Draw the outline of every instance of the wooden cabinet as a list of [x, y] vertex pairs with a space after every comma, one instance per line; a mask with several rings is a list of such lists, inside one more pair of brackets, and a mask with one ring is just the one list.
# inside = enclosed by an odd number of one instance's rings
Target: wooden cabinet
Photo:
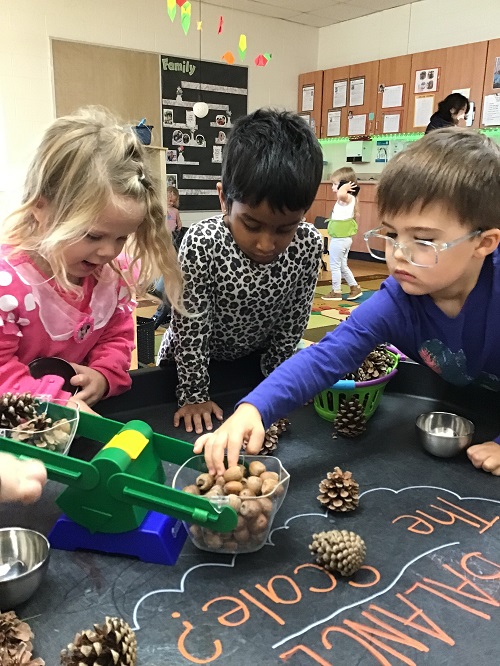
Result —
[[[447, 95], [443, 95], [444, 81], [448, 49], [447, 48], [412, 54], [412, 65], [410, 77], [410, 92], [406, 128], [408, 132], [417, 131], [422, 132], [429, 122], [429, 118], [423, 118], [421, 122], [415, 125], [415, 107], [418, 99], [428, 98], [432, 98], [432, 112], [437, 111], [437, 103]], [[419, 93], [415, 93], [415, 83], [417, 71], [439, 68], [438, 77], [437, 91], [423, 91]]]
[[[299, 75], [298, 90], [298, 103], [297, 108], [299, 114], [308, 114], [311, 124], [314, 128], [315, 134], [319, 139], [320, 135], [322, 108], [323, 84], [323, 70]], [[313, 110], [308, 110], [303, 108], [303, 98], [304, 88], [312, 87], [314, 91], [313, 98]]]
[[333, 107], [334, 95], [334, 86], [336, 82], [344, 83], [348, 88], [350, 66], [346, 66], [329, 69], [324, 71], [323, 82], [323, 96], [321, 128], [321, 137], [324, 138], [328, 136], [328, 112], [336, 110], [341, 112], [340, 129], [340, 136], [347, 136], [347, 113], [348, 91], [347, 94], [346, 105], [342, 107]]
[[[351, 65], [349, 69], [349, 78], [350, 76], [349, 86], [350, 90], [354, 81], [364, 78], [364, 99], [362, 105], [350, 106], [351, 96], [351, 90], [348, 91], [348, 105], [347, 109], [348, 115], [348, 119], [351, 112], [353, 116], [362, 115], [366, 115], [366, 124], [364, 134], [375, 134], [375, 117], [377, 101], [377, 92], [379, 68], [379, 60], [375, 61]], [[349, 136], [349, 120], [348, 125], [347, 133]], [[357, 132], [352, 133], [357, 134]]]
[[475, 104], [475, 115], [472, 127], [480, 127], [482, 99], [483, 91], [485, 64], [487, 60], [488, 41], [447, 48], [446, 65], [442, 79], [442, 85], [436, 98], [438, 103], [455, 90], [470, 89], [469, 99]]
[[500, 57], [500, 39], [495, 39], [488, 42], [485, 72], [484, 77], [483, 94], [477, 115], [480, 115], [479, 122], [479, 126], [483, 126], [482, 119], [484, 100], [485, 95], [500, 94], [500, 88], [493, 88], [493, 78], [497, 68], [496, 65], [496, 59]]
[[[399, 132], [405, 132], [407, 124], [408, 107], [410, 92], [410, 84], [412, 55], [405, 55], [397, 57], [385, 59], [379, 61], [379, 69], [377, 91], [377, 107], [375, 123], [375, 134], [384, 134], [384, 116], [387, 114], [397, 114], [400, 116], [399, 125]], [[383, 108], [383, 91], [378, 92], [380, 86], [387, 87], [403, 85], [403, 90], [401, 104], [398, 106]]]

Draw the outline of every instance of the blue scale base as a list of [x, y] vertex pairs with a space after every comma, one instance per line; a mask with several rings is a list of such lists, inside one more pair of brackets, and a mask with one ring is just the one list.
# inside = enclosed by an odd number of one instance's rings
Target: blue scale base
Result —
[[49, 534], [49, 540], [52, 548], [71, 551], [78, 550], [88, 550], [135, 557], [144, 562], [168, 565], [175, 565], [186, 539], [187, 533], [182, 522], [166, 515], [151, 511], [146, 516], [141, 526], [132, 531], [121, 533], [92, 533], [87, 529], [77, 524], [65, 515], [60, 517]]

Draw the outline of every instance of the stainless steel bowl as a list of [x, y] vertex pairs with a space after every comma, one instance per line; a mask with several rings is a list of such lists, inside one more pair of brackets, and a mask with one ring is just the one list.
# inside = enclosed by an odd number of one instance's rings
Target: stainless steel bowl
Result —
[[444, 457], [450, 457], [457, 454], [471, 444], [474, 431], [474, 424], [467, 419], [456, 414], [444, 412], [431, 412], [419, 415], [416, 422], [417, 431], [422, 445], [424, 449], [435, 456]]
[[0, 611], [4, 612], [12, 609], [26, 601], [33, 595], [38, 588], [48, 567], [50, 552], [50, 546], [48, 540], [41, 534], [32, 530], [14, 527], [0, 529]]

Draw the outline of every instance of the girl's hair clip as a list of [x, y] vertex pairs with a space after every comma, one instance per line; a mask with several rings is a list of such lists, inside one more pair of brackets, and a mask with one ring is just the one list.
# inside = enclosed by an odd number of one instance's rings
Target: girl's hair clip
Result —
[[139, 179], [143, 186], [147, 189], [148, 189], [151, 187], [151, 183], [150, 182], [146, 177], [144, 173], [141, 173], [141, 175], [139, 175]]

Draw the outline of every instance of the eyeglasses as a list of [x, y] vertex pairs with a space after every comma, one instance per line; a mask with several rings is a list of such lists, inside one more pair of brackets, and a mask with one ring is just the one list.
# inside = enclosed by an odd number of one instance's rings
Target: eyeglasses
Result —
[[364, 234], [364, 238], [371, 256], [385, 262], [388, 255], [393, 256], [397, 248], [401, 251], [406, 261], [413, 265], [420, 267], [432, 267], [438, 263], [438, 256], [439, 252], [449, 249], [465, 241], [478, 236], [482, 233], [482, 230], [476, 230], [451, 242], [435, 243], [429, 241], [416, 239], [405, 242], [398, 242], [390, 235], [378, 233], [383, 227], [380, 227], [369, 231]]

